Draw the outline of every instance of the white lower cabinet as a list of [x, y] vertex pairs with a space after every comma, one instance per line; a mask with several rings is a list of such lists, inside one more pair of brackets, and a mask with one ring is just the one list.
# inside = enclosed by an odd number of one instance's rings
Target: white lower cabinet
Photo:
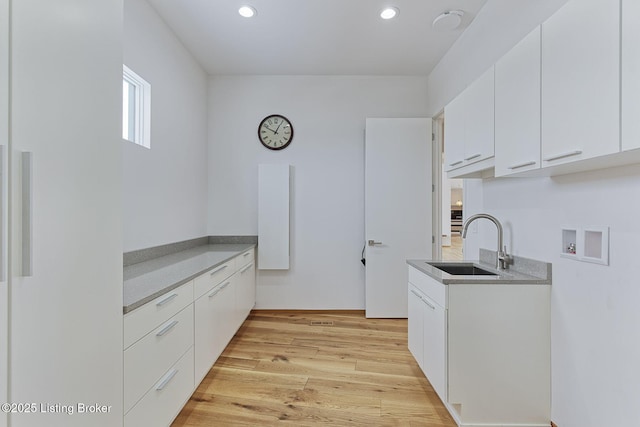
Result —
[[255, 303], [255, 249], [250, 249], [173, 290], [125, 315], [124, 326], [124, 403], [125, 408], [124, 425], [133, 427], [148, 426], [169, 426], [244, 321]]
[[195, 380], [200, 382], [223, 351], [233, 333], [228, 320], [231, 314], [229, 308], [235, 305], [235, 297], [233, 283], [233, 276], [206, 292], [195, 301], [195, 341], [196, 345], [195, 360]]
[[409, 266], [409, 309], [408, 330], [409, 348], [429, 381], [459, 426], [510, 427], [522, 426], [535, 427], [548, 427], [550, 419], [550, 285], [468, 284], [445, 285]]
[[435, 302], [415, 286], [409, 283], [409, 348], [422, 370], [429, 379], [432, 386], [442, 401], [446, 401], [445, 360], [445, 346], [446, 312], [444, 308]]
[[135, 407], [124, 416], [124, 427], [161, 426], [169, 425], [178, 414], [194, 390], [194, 381], [193, 372], [194, 368], [193, 347], [190, 347], [186, 353], [158, 379]]
[[134, 405], [149, 389], [150, 385], [163, 375], [187, 350], [193, 346], [193, 304], [189, 304], [181, 312], [164, 322], [124, 352], [124, 390], [125, 412], [129, 411]]

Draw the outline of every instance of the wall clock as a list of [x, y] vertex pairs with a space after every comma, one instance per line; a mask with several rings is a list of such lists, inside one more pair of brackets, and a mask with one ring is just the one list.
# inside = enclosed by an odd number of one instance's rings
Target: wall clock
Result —
[[274, 114], [266, 117], [261, 121], [258, 127], [258, 137], [262, 144], [267, 148], [273, 150], [280, 150], [285, 148], [292, 142], [294, 131], [290, 122], [285, 116]]

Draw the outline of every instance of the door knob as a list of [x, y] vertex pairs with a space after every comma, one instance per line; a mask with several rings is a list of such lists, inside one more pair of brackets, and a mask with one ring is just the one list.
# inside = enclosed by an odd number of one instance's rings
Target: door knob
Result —
[[382, 242], [377, 242], [373, 240], [368, 240], [368, 244], [369, 246], [382, 245]]

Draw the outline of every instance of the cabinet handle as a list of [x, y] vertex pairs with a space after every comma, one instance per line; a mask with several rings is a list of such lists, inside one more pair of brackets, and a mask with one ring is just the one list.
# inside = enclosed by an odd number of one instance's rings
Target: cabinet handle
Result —
[[463, 160], [458, 160], [460, 161], [457, 161], [453, 163], [449, 164], [450, 167], [455, 166], [460, 164], [463, 163]]
[[156, 384], [156, 390], [159, 391], [163, 390], [166, 386], [174, 377], [178, 372], [178, 370], [174, 368], [169, 372]]
[[208, 295], [208, 298], [211, 298], [218, 294], [221, 290], [223, 288], [217, 288], [217, 289], [213, 291], [213, 292]]
[[513, 165], [508, 167], [508, 169], [515, 170], [513, 169], [518, 169], [524, 167], [534, 165], [536, 164], [536, 161], [527, 161], [529, 162], [525, 162]]
[[156, 335], [158, 337], [160, 337], [164, 335], [177, 325], [180, 322], [176, 320], [173, 320], [173, 321], [160, 330]]
[[245, 252], [247, 253], [243, 254], [243, 257], [246, 257], [250, 255], [252, 253], [250, 252]]
[[22, 152], [22, 276], [29, 277], [33, 275], [32, 254], [32, 207], [33, 195], [32, 152]]
[[582, 154], [582, 150], [575, 150], [573, 151], [564, 153], [548, 157], [544, 159], [543, 160], [548, 162], [556, 160], [577, 155]]
[[411, 292], [415, 295], [422, 300], [422, 298], [420, 294], [414, 290], [412, 288]]
[[175, 293], [171, 295], [156, 303], [156, 306], [160, 307], [161, 306], [167, 303], [177, 297], [178, 295], [179, 294]]
[[227, 268], [228, 266], [229, 265], [224, 265], [219, 268], [215, 270], [214, 270], [209, 274], [212, 276], [217, 273]]
[[5, 190], [5, 186], [7, 182], [6, 169], [4, 166], [5, 156], [5, 146], [0, 144], [0, 282], [6, 281], [6, 273], [5, 256], [6, 250], [4, 229], [5, 215], [7, 214], [5, 211], [6, 206], [5, 201], [6, 195]]
[[434, 310], [436, 309], [435, 305], [432, 305], [429, 301], [424, 298], [421, 298], [424, 303], [429, 307]]
[[252, 267], [253, 267], [253, 263], [252, 263], [248, 265], [242, 269], [240, 273], [243, 274]]
[[471, 156], [464, 159], [466, 161], [472, 160], [477, 158], [481, 156], [482, 154], [480, 153], [476, 153], [478, 154], [475, 154]]
[[226, 288], [230, 283], [231, 282], [227, 282], [223, 284], [220, 288], [220, 290], [222, 290]]

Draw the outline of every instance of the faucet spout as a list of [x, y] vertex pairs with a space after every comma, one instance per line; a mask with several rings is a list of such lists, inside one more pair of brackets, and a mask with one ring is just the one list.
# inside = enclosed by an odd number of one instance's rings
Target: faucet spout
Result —
[[511, 257], [507, 254], [506, 245], [503, 245], [503, 228], [498, 219], [491, 215], [482, 213], [470, 216], [463, 225], [462, 238], [466, 238], [467, 232], [470, 224], [475, 220], [484, 218], [493, 222], [497, 228], [498, 239], [497, 246], [497, 263], [496, 268], [500, 270], [507, 269], [509, 264], [511, 261]]

